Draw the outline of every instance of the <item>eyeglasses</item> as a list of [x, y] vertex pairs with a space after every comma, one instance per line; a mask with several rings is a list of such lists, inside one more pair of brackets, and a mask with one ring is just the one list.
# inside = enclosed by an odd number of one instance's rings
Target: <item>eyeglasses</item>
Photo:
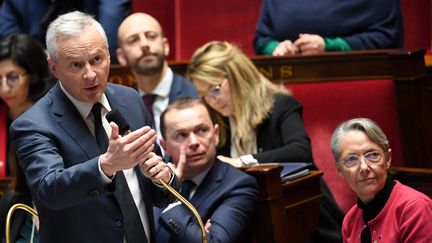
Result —
[[360, 156], [358, 155], [349, 155], [341, 161], [342, 164], [347, 167], [352, 167], [358, 165], [360, 162], [361, 157], [363, 157], [365, 160], [366, 161], [373, 163], [378, 163], [383, 155], [383, 154], [377, 151], [372, 151]]
[[10, 87], [15, 87], [19, 82], [22, 77], [26, 75], [26, 73], [16, 74], [18, 73], [8, 73], [5, 77], [0, 76], [0, 80], [1, 80], [0, 86], [2, 86], [4, 82]]
[[212, 97], [210, 98], [215, 98], [219, 97], [222, 93], [222, 89], [223, 85], [227, 82], [227, 79], [225, 79], [221, 84], [213, 86], [214, 87], [209, 88], [205, 94], [202, 96], [205, 98], [207, 98]]

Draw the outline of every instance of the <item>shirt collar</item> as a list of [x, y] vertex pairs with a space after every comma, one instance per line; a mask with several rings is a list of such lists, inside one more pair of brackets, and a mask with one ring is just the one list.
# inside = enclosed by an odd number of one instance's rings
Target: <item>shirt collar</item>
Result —
[[[93, 106], [93, 103], [89, 103], [80, 101], [75, 98], [67, 92], [65, 88], [62, 85], [60, 81], [60, 87], [61, 89], [77, 109], [81, 116], [84, 120], [87, 119], [87, 118], [90, 113]], [[98, 101], [98, 102], [102, 104], [102, 105], [108, 112], [111, 111], [111, 108], [107, 98], [106, 97], [105, 93], [104, 92]]]
[[[169, 93], [170, 92], [173, 80], [173, 73], [171, 69], [169, 68], [168, 67], [166, 74], [151, 93], [161, 97], [168, 97]], [[146, 94], [143, 90], [139, 89], [138, 90], [141, 96], [145, 95]]]
[[197, 189], [199, 186], [203, 181], [205, 177], [208, 173], [212, 167], [212, 166], [208, 168], [190, 180], [192, 180], [195, 184]]

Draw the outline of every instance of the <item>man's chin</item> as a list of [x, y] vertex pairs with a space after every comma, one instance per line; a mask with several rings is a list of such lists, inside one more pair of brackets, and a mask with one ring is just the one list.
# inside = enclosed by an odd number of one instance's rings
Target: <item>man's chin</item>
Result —
[[153, 75], [158, 74], [162, 72], [162, 67], [161, 67], [154, 65], [141, 65], [137, 68], [136, 69], [137, 73], [138, 73], [142, 75]]

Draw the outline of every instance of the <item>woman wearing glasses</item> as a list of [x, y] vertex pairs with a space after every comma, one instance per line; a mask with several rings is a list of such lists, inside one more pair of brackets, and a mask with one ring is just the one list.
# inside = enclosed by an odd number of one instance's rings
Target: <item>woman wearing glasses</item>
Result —
[[[312, 162], [312, 156], [310, 140], [302, 122], [302, 106], [295, 98], [290, 95], [282, 85], [276, 85], [264, 77], [245, 54], [238, 48], [227, 42], [214, 41], [206, 44], [195, 51], [187, 75], [193, 82], [201, 96], [210, 108], [214, 117], [220, 128], [220, 147], [218, 151], [218, 158], [237, 167], [261, 163], [280, 162]], [[340, 231], [343, 215], [342, 211], [338, 208], [326, 186], [322, 182], [322, 189], [325, 196], [325, 202], [326, 208], [321, 210], [323, 216], [321, 221], [326, 228], [321, 231], [320, 226], [316, 232], [317, 238], [313, 238], [315, 242], [337, 242], [341, 241]]]
[[[48, 66], [44, 49], [42, 45], [37, 41], [25, 34], [13, 34], [0, 39], [0, 126], [0, 176], [10, 176], [14, 178], [13, 189], [4, 193], [0, 202], [0, 227], [4, 229], [7, 210], [14, 204], [20, 202], [31, 206], [31, 197], [25, 181], [24, 175], [20, 167], [15, 158], [15, 154], [7, 137], [10, 124], [14, 120], [33, 105], [38, 99], [44, 95], [49, 87], [53, 82]], [[35, 235], [34, 226], [27, 213], [21, 212], [17, 212], [11, 228], [11, 243], [20, 240], [25, 240], [30, 243], [29, 239]], [[0, 239], [4, 239], [4, 230], [1, 230], [2, 234]], [[33, 242], [39, 242], [35, 238]]]
[[391, 164], [391, 150], [386, 136], [377, 124], [368, 118], [358, 118], [344, 122], [337, 127], [332, 136], [330, 144], [333, 155], [336, 162], [336, 167], [350, 187], [357, 195], [360, 200], [348, 212], [344, 218], [342, 230], [344, 242], [432, 242], [432, 237], [430, 223], [432, 216], [432, 200], [425, 195], [392, 179], [387, 172]]

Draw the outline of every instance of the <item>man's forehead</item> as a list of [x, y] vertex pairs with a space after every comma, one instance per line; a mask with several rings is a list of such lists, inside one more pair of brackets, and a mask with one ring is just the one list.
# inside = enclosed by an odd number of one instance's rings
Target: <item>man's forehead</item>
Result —
[[205, 107], [201, 106], [194, 106], [194, 107], [183, 109], [175, 109], [171, 110], [166, 114], [165, 119], [167, 126], [174, 130], [179, 130], [192, 129], [197, 127], [206, 125], [207, 126], [212, 126], [212, 122], [208, 113]]
[[122, 35], [126, 35], [129, 36], [134, 35], [139, 33], [154, 32], [159, 33], [159, 35], [162, 31], [160, 24], [154, 19], [148, 16], [139, 15], [137, 16], [131, 16], [128, 20], [127, 18], [121, 27], [120, 26], [122, 34]]

